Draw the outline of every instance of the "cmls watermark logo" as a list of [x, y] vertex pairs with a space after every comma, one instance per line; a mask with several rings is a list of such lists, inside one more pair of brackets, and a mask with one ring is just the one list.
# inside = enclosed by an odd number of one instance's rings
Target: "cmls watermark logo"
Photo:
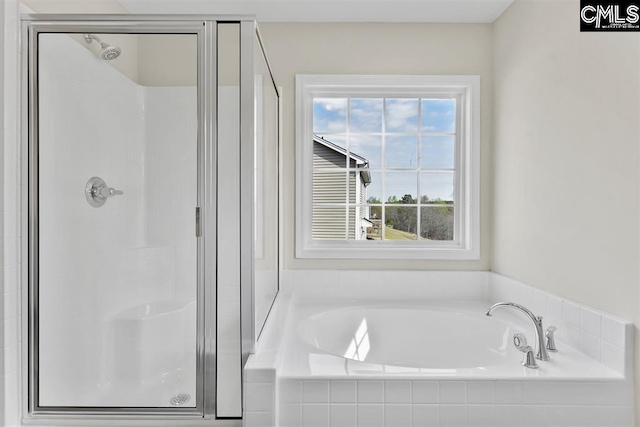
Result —
[[588, 0], [581, 0], [580, 19], [580, 31], [640, 31], [640, 0], [636, 1], [618, 1], [614, 3], [609, 3], [604, 0], [600, 1]]

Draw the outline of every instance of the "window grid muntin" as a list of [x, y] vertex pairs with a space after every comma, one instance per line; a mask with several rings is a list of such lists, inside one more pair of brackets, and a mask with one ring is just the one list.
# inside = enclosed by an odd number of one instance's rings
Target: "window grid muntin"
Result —
[[[394, 93], [367, 94], [347, 95], [343, 92], [336, 92], [335, 95], [324, 94], [310, 97], [312, 106], [316, 99], [346, 99], [346, 132], [318, 133], [316, 134], [331, 142], [331, 136], [344, 136], [346, 141], [345, 168], [312, 168], [313, 173], [335, 170], [345, 173], [345, 204], [336, 205], [345, 208], [345, 240], [349, 242], [350, 226], [350, 209], [359, 206], [370, 207], [375, 206], [381, 208], [381, 241], [387, 241], [386, 236], [386, 207], [416, 207], [416, 241], [421, 241], [421, 207], [448, 207], [453, 208], [453, 238], [442, 242], [459, 243], [460, 236], [463, 232], [463, 226], [459, 208], [461, 193], [460, 149], [462, 132], [462, 108], [464, 101], [461, 93], [440, 93], [427, 91], [418, 93], [413, 92], [404, 96]], [[381, 152], [382, 168], [368, 168], [371, 173], [379, 172], [384, 176], [381, 183], [381, 204], [368, 204], [350, 203], [350, 174], [362, 171], [362, 169], [351, 168], [351, 134], [361, 136], [381, 136]], [[382, 132], [351, 132], [351, 102], [352, 98], [361, 99], [368, 98], [373, 99], [382, 98]], [[454, 132], [425, 132], [423, 128], [422, 105], [424, 100], [430, 99], [445, 99], [454, 101]], [[444, 204], [421, 203], [421, 172], [439, 173], [444, 172], [453, 172], [453, 201]], [[432, 136], [454, 136], [453, 152], [454, 168], [422, 168], [422, 145], [425, 138]], [[415, 132], [387, 132], [387, 99], [417, 99], [417, 123]], [[387, 136], [416, 136], [417, 143], [416, 168], [409, 168], [387, 167], [386, 144]], [[389, 196], [386, 191], [386, 171], [414, 172], [416, 176], [416, 204], [397, 204], [387, 203]], [[335, 206], [334, 204], [312, 203], [312, 208], [320, 207]], [[311, 128], [313, 129], [314, 113], [312, 107], [311, 112]], [[439, 240], [428, 240], [429, 244]]]
[[349, 218], [349, 212], [350, 212], [348, 207], [349, 203], [350, 191], [350, 180], [349, 182], [350, 175], [348, 171], [350, 167], [351, 163], [351, 158], [350, 156], [351, 152], [350, 148], [351, 140], [351, 97], [347, 97], [346, 108], [346, 146], [347, 154], [345, 158], [346, 165], [345, 166], [347, 170], [345, 178], [345, 199], [346, 204], [345, 209], [345, 240], [349, 240], [349, 227], [350, 223]]

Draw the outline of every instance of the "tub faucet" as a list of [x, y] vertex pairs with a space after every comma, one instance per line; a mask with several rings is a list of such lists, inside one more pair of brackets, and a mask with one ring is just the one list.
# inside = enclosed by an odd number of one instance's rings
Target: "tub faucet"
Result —
[[536, 341], [535, 348], [536, 358], [543, 361], [547, 361], [550, 360], [544, 340], [544, 336], [542, 322], [542, 317], [536, 316], [528, 309], [518, 304], [510, 302], [498, 302], [490, 307], [485, 313], [485, 315], [490, 316], [495, 309], [499, 307], [510, 307], [520, 311], [526, 315], [533, 323], [535, 328]]

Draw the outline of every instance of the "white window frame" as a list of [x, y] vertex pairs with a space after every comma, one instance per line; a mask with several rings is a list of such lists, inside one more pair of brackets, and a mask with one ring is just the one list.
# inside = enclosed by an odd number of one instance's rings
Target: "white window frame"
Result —
[[[296, 219], [295, 230], [296, 258], [345, 259], [420, 259], [443, 260], [471, 260], [480, 258], [480, 75], [383, 76], [365, 75], [296, 75]], [[435, 94], [455, 95], [459, 99], [457, 131], [459, 135], [456, 151], [456, 167], [458, 174], [455, 185], [456, 235], [453, 241], [405, 241], [315, 240], [312, 237], [313, 188], [313, 98], [375, 96], [388, 98], [413, 96], [425, 98]]]

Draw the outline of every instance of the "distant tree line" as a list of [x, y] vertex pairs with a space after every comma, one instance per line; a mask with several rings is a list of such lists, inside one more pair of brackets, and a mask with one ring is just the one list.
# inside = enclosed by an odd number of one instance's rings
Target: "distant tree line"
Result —
[[[436, 206], [421, 207], [420, 228], [420, 233], [421, 237], [433, 240], [453, 240], [454, 216], [452, 201], [446, 201], [439, 198], [431, 200], [426, 196], [422, 196], [420, 200], [421, 204], [439, 205]], [[413, 206], [400, 206], [405, 205], [417, 204], [417, 199], [414, 199], [410, 194], [405, 194], [400, 200], [395, 196], [390, 196], [385, 205], [385, 225], [396, 229], [415, 234], [417, 233], [417, 207]], [[370, 213], [371, 219], [382, 219], [382, 206], [370, 206]], [[370, 197], [366, 202], [373, 205], [382, 203], [379, 198]]]

